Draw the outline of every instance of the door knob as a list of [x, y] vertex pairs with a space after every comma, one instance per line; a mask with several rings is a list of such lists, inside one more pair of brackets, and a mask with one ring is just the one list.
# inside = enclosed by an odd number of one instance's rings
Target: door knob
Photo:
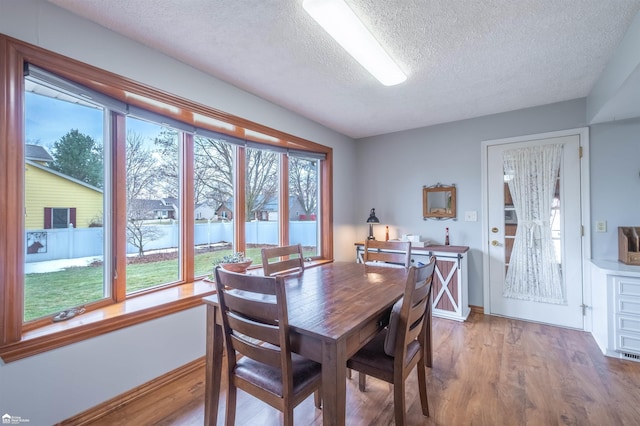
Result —
[[494, 240], [490, 243], [494, 246], [501, 246], [502, 244], [497, 241], [498, 240]]
[[499, 231], [500, 230], [496, 227], [493, 227], [491, 230], [492, 233], [498, 233]]

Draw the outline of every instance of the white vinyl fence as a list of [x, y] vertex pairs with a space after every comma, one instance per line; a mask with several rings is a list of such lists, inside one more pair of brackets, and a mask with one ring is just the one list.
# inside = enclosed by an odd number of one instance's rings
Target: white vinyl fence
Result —
[[[51, 260], [79, 258], [95, 256], [101, 256], [103, 252], [104, 228], [72, 228], [56, 229], [28, 230], [26, 234], [26, 263]], [[233, 239], [233, 222], [206, 222], [195, 224], [195, 245], [207, 245], [224, 241], [230, 243]], [[278, 222], [262, 221], [246, 222], [246, 244], [261, 244], [278, 245]], [[144, 243], [144, 251], [177, 248], [179, 243], [179, 227], [177, 223], [163, 224], [144, 225], [154, 227], [162, 232], [162, 236], [158, 239]], [[299, 243], [305, 246], [317, 247], [317, 221], [291, 221], [289, 224], [291, 244]], [[127, 253], [137, 253], [139, 249], [128, 243], [127, 248]]]

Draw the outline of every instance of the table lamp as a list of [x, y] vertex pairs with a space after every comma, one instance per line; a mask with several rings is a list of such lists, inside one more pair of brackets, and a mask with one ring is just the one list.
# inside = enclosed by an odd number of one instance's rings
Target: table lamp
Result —
[[373, 226], [374, 222], [376, 224], [380, 223], [379, 219], [376, 217], [375, 212], [375, 208], [371, 208], [370, 214], [366, 222], [367, 223], [369, 224], [369, 233], [368, 240], [375, 240], [375, 238], [373, 234]]

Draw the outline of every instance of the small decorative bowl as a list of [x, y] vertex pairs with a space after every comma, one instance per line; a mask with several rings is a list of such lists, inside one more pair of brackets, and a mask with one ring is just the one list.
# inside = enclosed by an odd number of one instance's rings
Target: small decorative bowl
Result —
[[248, 267], [252, 264], [252, 259], [248, 259], [242, 262], [230, 263], [220, 263], [220, 265], [223, 269], [234, 272], [241, 273], [245, 273]]

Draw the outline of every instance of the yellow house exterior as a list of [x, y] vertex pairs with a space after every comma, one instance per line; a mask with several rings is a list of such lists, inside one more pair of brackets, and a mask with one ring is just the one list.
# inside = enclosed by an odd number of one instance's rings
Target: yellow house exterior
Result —
[[45, 210], [50, 214], [51, 209], [73, 209], [76, 223], [72, 224], [77, 228], [87, 228], [92, 220], [98, 218], [102, 223], [103, 205], [103, 193], [100, 189], [50, 169], [28, 159], [25, 163], [25, 230], [51, 228], [51, 219], [45, 218]]

